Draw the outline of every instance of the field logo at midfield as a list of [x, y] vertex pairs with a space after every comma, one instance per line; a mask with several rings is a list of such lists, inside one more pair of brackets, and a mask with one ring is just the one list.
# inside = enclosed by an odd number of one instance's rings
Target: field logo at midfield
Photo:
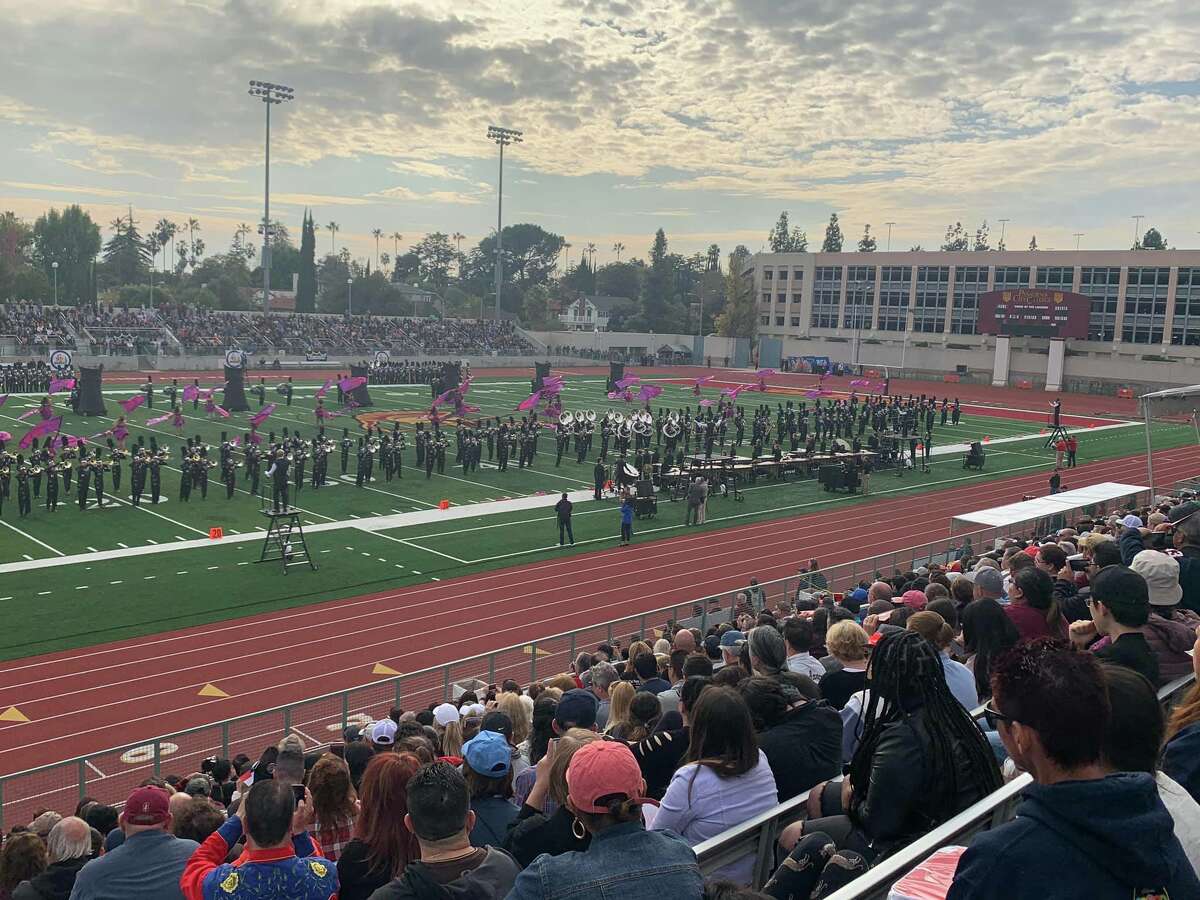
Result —
[[418, 410], [392, 410], [388, 411], [365, 412], [357, 414], [354, 417], [364, 429], [372, 427], [382, 427], [384, 423], [398, 422], [404, 425], [414, 425], [419, 422], [428, 422], [429, 416], [428, 411]]

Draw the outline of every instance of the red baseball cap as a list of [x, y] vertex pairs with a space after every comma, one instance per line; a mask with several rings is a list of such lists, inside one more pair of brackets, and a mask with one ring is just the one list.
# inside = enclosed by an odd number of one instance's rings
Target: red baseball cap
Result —
[[164, 790], [151, 786], [136, 788], [129, 796], [124, 806], [121, 819], [125, 823], [137, 826], [145, 826], [165, 823], [170, 816], [168, 795]]
[[927, 601], [927, 597], [922, 591], [914, 590], [910, 590], [905, 592], [901, 595], [900, 602], [905, 605], [915, 610], [924, 610]]
[[588, 744], [577, 750], [571, 759], [566, 775], [569, 797], [574, 808], [581, 812], [601, 814], [610, 812], [607, 806], [597, 805], [601, 798], [623, 796], [638, 803], [648, 802], [643, 796], [645, 785], [638, 763], [627, 745], [621, 742], [600, 740]]
[[1023, 552], [1032, 558], [1036, 558], [1041, 547], [1037, 544], [1031, 544], [1025, 548]]

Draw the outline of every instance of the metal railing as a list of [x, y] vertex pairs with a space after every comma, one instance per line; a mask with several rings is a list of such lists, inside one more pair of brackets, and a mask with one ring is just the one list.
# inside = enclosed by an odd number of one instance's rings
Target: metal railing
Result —
[[[254, 757], [288, 733], [298, 734], [310, 749], [337, 743], [347, 725], [363, 725], [387, 715], [394, 705], [412, 709], [459, 698], [466, 691], [480, 691], [509, 679], [525, 685], [569, 670], [579, 652], [617, 641], [622, 646], [643, 638], [652, 642], [674, 623], [706, 630], [711, 624], [732, 621], [745, 610], [743, 586], [562, 633], [531, 640], [489, 652], [227, 719], [0, 776], [0, 830], [29, 821], [37, 808], [72, 808], [83, 796], [103, 796], [111, 802], [126, 797], [144, 778], [169, 773], [185, 775], [198, 769], [201, 759], [214, 755], [228, 758], [238, 751]], [[1010, 529], [988, 528], [821, 569], [824, 585], [832, 592], [848, 591], [878, 578], [936, 563], [943, 564], [988, 550], [996, 538], [1028, 536]], [[822, 585], [822, 579], [810, 572], [761, 583], [764, 605], [770, 607]]]
[[[1013, 818], [1020, 793], [1033, 782], [1028, 774], [1023, 773], [920, 838], [892, 854], [842, 889], [828, 896], [825, 900], [876, 900], [887, 897], [892, 884], [943, 846], [966, 843], [978, 832], [1001, 825]], [[694, 847], [703, 874], [709, 875], [722, 867], [752, 854], [755, 860], [752, 886], [761, 887], [771, 876], [777, 865], [776, 841], [784, 827], [803, 818], [808, 796], [807, 791]], [[1195, 675], [1190, 673], [1163, 686], [1158, 693], [1160, 702], [1169, 710], [1196, 681]], [[976, 718], [983, 713], [981, 707], [972, 713]]]

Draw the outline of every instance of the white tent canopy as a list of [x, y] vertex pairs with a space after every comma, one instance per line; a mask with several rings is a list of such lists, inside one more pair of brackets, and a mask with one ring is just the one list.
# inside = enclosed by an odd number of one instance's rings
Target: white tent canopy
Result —
[[1141, 395], [1141, 399], [1146, 400], [1163, 399], [1175, 397], [1182, 397], [1196, 395], [1200, 395], [1200, 385], [1192, 385], [1183, 387], [1171, 388]]
[[1150, 490], [1146, 487], [1121, 483], [1106, 482], [1047, 496], [955, 516], [952, 521], [952, 532], [980, 525], [997, 528], [1004, 528], [1064, 513], [1084, 507], [1123, 499]]

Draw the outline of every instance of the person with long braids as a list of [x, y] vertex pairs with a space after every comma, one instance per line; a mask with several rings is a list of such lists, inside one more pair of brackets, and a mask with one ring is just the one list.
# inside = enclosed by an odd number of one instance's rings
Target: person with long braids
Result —
[[[817, 785], [809, 794], [809, 820], [786, 827], [779, 842], [791, 855], [775, 878], [815, 870], [810, 891], [821, 871], [820, 858], [829, 859], [834, 850], [860, 854], [869, 865], [931, 830], [1000, 786], [1003, 781], [991, 750], [976, 724], [948, 688], [938, 650], [915, 631], [887, 634], [874, 649], [867, 670], [868, 695], [859, 724], [859, 739], [845, 780]], [[774, 896], [808, 897], [804, 890], [793, 886]]]

